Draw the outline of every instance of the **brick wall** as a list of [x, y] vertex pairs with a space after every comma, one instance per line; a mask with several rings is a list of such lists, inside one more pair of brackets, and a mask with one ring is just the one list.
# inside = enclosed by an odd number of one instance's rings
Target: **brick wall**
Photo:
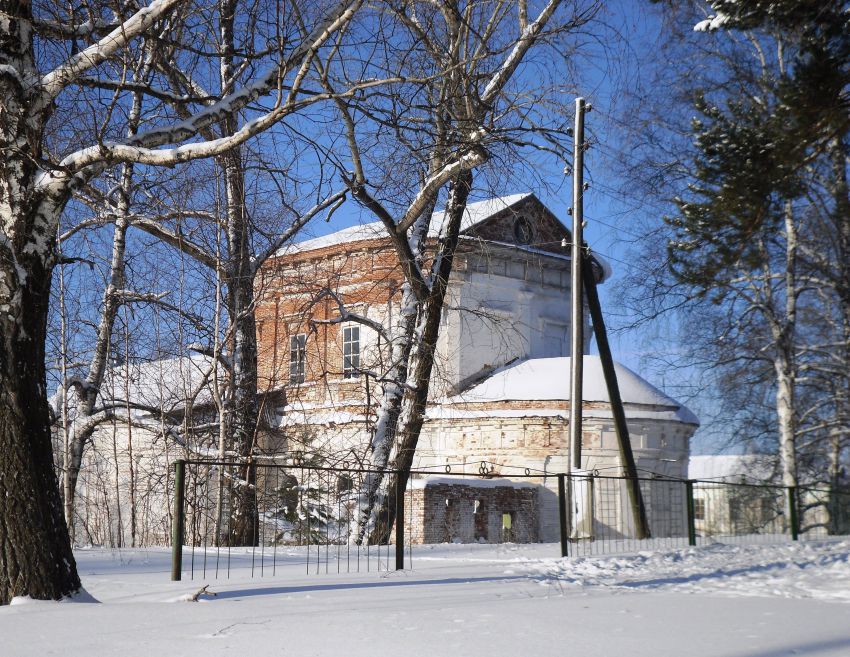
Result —
[[[476, 542], [493, 543], [511, 542], [526, 543], [539, 542], [537, 500], [537, 488], [530, 486], [515, 487], [507, 486], [485, 487], [446, 483], [439, 483], [413, 489], [406, 499], [406, 539], [412, 543]], [[505, 523], [505, 515], [510, 516], [510, 523]]]

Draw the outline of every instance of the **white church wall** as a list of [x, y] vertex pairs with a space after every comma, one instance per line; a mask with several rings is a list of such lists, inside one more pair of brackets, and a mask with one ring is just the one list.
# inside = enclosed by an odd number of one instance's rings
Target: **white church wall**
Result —
[[504, 276], [493, 275], [473, 271], [464, 273], [460, 303], [461, 308], [454, 311], [458, 328], [459, 374], [457, 383], [462, 385], [464, 381], [480, 373], [500, 366], [516, 358], [525, 357], [529, 351], [530, 336], [525, 316], [528, 304], [522, 281]]

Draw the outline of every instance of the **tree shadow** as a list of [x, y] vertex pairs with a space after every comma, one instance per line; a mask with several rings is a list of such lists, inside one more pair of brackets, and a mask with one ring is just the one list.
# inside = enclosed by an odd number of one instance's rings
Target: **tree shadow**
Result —
[[287, 594], [309, 592], [355, 590], [360, 589], [405, 587], [412, 586], [435, 586], [484, 582], [501, 582], [513, 580], [528, 580], [526, 575], [511, 575], [509, 576], [475, 577], [471, 578], [449, 578], [437, 579], [361, 582], [319, 584], [291, 586], [279, 586], [267, 588], [250, 588], [216, 592], [215, 599], [219, 600], [246, 597]]
[[[790, 645], [779, 647], [764, 648], [753, 652], [743, 652], [730, 654], [726, 657], [784, 657], [788, 655], [817, 655], [826, 653], [836, 655], [836, 654], [845, 655], [850, 654], [850, 636], [847, 637]], [[828, 653], [833, 650], [841, 652]]]
[[718, 569], [708, 572], [672, 577], [664, 577], [652, 579], [626, 581], [617, 583], [616, 586], [627, 588], [655, 588], [666, 585], [675, 584], [681, 584], [709, 580], [726, 579], [745, 574], [781, 570], [788, 567], [788, 563], [784, 561], [726, 570]]

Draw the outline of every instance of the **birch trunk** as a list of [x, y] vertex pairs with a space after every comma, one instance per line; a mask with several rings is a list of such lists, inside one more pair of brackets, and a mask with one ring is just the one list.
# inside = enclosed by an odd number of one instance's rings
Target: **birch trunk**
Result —
[[392, 469], [382, 487], [386, 494], [379, 496], [370, 513], [369, 526], [371, 531], [370, 542], [374, 544], [388, 543], [395, 519], [396, 495], [404, 493], [424, 420], [434, 362], [442, 312], [456, 248], [458, 243], [461, 223], [472, 182], [472, 172], [466, 172], [453, 182], [447, 205], [448, 220], [445, 235], [439, 245], [432, 264], [431, 291], [421, 310], [420, 330], [416, 332], [411, 351], [408, 384], [405, 388], [397, 424], [396, 439], [392, 445]]
[[783, 321], [775, 328], [776, 352], [774, 364], [777, 383], [776, 404], [779, 434], [779, 447], [782, 470], [783, 485], [790, 487], [797, 486], [796, 428], [795, 402], [796, 366], [795, 342], [797, 289], [796, 270], [798, 240], [793, 210], [789, 201], [785, 208], [786, 256], [785, 281], [785, 304]]
[[[427, 112], [417, 119], [417, 136], [410, 141], [404, 136], [408, 127], [398, 124], [399, 146], [412, 149], [404, 172], [419, 178], [418, 192], [398, 218], [368, 191], [367, 161], [362, 157], [357, 115], [343, 98], [336, 100], [346, 127], [352, 170], [343, 174], [355, 200], [375, 215], [385, 227], [405, 277], [406, 293], [401, 317], [403, 340], [398, 349], [406, 363], [393, 362], [394, 382], [385, 387], [377, 429], [371, 445], [371, 465], [381, 473], [369, 476], [361, 490], [356, 539], [386, 542], [394, 510], [390, 491], [404, 488], [424, 418], [441, 312], [473, 171], [490, 159], [489, 144], [500, 140], [492, 126], [520, 108], [520, 104], [502, 105], [502, 100], [512, 103], [515, 98], [501, 98], [529, 49], [549, 36], [544, 31], [562, 0], [550, 0], [531, 22], [524, 3], [517, 15], [516, 31], [506, 25], [503, 5], [483, 6], [475, 10], [453, 0], [429, 8], [429, 25], [424, 29], [414, 5], [387, 6], [387, 13], [402, 29], [410, 31], [412, 43], [423, 45], [421, 58], [406, 55], [418, 77], [425, 70], [431, 81], [424, 84]], [[452, 215], [441, 238], [431, 266], [430, 281], [422, 273], [423, 250], [417, 249], [416, 228], [424, 225], [426, 233], [430, 216], [425, 210], [449, 184], [448, 212]], [[405, 472], [399, 480], [387, 481], [385, 470], [390, 459]], [[376, 169], [394, 181], [402, 159], [395, 155], [392, 174], [378, 165]], [[573, 16], [572, 26], [582, 25], [592, 13]], [[401, 96], [392, 99], [390, 115], [396, 116]], [[555, 26], [556, 31], [566, 30], [566, 23]], [[427, 171], [422, 155], [428, 149]], [[418, 142], [427, 133], [427, 146]], [[326, 90], [333, 90], [325, 77]]]
[[[228, 261], [224, 264], [228, 312], [232, 329], [231, 357], [232, 371], [231, 407], [229, 421], [234, 449], [239, 455], [241, 462], [233, 491], [230, 539], [232, 545], [256, 545], [259, 537], [256, 484], [256, 468], [253, 461], [259, 424], [256, 325], [253, 309], [254, 295], [254, 272], [251, 260], [250, 228], [245, 201], [245, 172], [241, 149], [237, 147], [217, 158], [224, 175], [227, 223]], [[234, 25], [237, 0], [221, 0], [220, 5], [220, 45], [222, 53], [220, 69], [221, 89], [229, 88], [234, 82], [234, 62], [235, 44]], [[230, 114], [221, 123], [222, 136], [229, 136], [237, 131], [236, 117]]]
[[389, 462], [391, 452], [396, 439], [396, 434], [404, 396], [404, 386], [407, 380], [410, 359], [419, 313], [419, 304], [411, 286], [407, 281], [403, 287], [400, 317], [391, 349], [391, 368], [387, 378], [396, 383], [384, 384], [383, 395], [369, 455], [369, 468], [375, 472], [370, 472], [365, 476], [361, 492], [358, 513], [357, 542], [362, 543], [366, 536], [372, 534], [376, 523], [375, 509], [386, 509], [386, 493], [385, 470]]
[[[73, 393], [74, 408], [70, 409], [71, 425], [63, 425], [71, 432], [67, 438], [69, 458], [63, 474], [64, 512], [72, 543], [75, 537], [74, 512], [77, 485], [85, 448], [98, 425], [89, 421], [95, 410], [101, 388], [103, 384], [111, 349], [111, 341], [116, 318], [123, 301], [121, 295], [126, 285], [125, 258], [134, 168], [132, 163], [123, 165], [117, 199], [110, 263], [109, 278], [103, 294], [101, 313], [96, 340], [86, 379], [81, 385], [75, 386]], [[142, 98], [140, 93], [135, 93], [128, 118], [128, 136], [132, 137], [137, 131], [141, 115]], [[145, 65], [141, 77], [145, 76], [149, 69]]]
[[254, 278], [250, 256], [248, 224], [244, 204], [244, 174], [240, 154], [236, 151], [222, 157], [226, 183], [228, 226], [229, 260], [225, 267], [228, 311], [232, 328], [232, 388], [229, 424], [234, 448], [242, 460], [235, 483], [230, 535], [232, 545], [256, 545], [258, 538], [258, 524], [256, 486], [256, 468], [253, 462], [259, 421], [259, 404], [258, 400], [256, 324], [253, 310]]
[[[74, 593], [80, 586], [66, 525], [63, 516], [58, 484], [54, 469], [46, 390], [44, 348], [50, 280], [50, 267], [33, 267], [25, 269], [27, 282], [21, 286], [9, 285], [9, 277], [3, 265], [4, 294], [0, 295], [0, 433], [0, 604], [8, 604], [12, 597], [27, 595], [37, 599], [57, 599]], [[10, 292], [15, 301], [8, 305]]]

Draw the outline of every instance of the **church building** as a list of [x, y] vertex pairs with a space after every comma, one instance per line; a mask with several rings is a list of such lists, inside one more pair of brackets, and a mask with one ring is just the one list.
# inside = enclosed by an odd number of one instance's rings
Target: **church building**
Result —
[[[558, 540], [556, 473], [568, 471], [570, 303], [570, 231], [535, 195], [524, 193], [472, 203], [467, 207], [443, 313], [429, 406], [413, 467], [444, 472], [478, 472], [486, 476], [466, 479], [443, 477], [414, 478], [419, 521], [417, 536], [420, 541]], [[276, 423], [268, 448], [331, 464], [365, 464], [390, 356], [389, 343], [398, 327], [403, 278], [393, 247], [381, 223], [355, 226], [286, 247], [265, 266], [258, 287], [257, 320], [262, 384], [277, 401]], [[616, 367], [639, 475], [686, 478], [690, 439], [699, 422], [689, 410], [622, 365]], [[582, 467], [599, 475], [622, 475], [610, 406], [599, 359], [588, 354], [584, 367]], [[594, 504], [607, 505], [605, 525], [623, 534], [630, 520], [625, 501], [598, 499]], [[593, 270], [599, 284], [611, 276], [608, 264], [595, 256]], [[654, 529], [654, 534], [683, 531], [684, 524]], [[584, 330], [586, 355], [590, 352], [592, 333], [589, 323]], [[344, 321], [350, 312], [369, 321]]]

